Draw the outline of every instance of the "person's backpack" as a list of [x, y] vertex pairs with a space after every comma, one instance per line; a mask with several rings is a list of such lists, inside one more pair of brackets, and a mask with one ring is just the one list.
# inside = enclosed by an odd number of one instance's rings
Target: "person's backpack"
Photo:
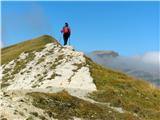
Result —
[[62, 32], [66, 33], [70, 33], [70, 29], [68, 27], [64, 27], [64, 31]]

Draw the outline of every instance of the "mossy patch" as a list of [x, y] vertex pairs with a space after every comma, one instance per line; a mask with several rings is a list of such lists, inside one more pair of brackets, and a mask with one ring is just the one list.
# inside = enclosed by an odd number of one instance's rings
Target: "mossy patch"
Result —
[[[15, 68], [14, 66], [12, 73], [11, 71], [11, 75], [17, 74], [18, 73], [23, 69], [25, 68], [27, 63], [33, 60], [35, 56], [35, 54], [31, 52], [29, 52], [29, 55], [25, 58], [27, 59], [18, 60], [18, 58], [16, 59], [16, 63]], [[22, 74], [23, 74], [23, 73], [22, 72]]]
[[14, 78], [14, 76], [7, 73], [2, 77], [1, 89], [2, 88], [6, 87], [10, 85], [8, 82], [8, 80], [13, 80]]
[[8, 68], [4, 69], [5, 70], [1, 73], [3, 74], [7, 74], [11, 69], [12, 68]]
[[32, 116], [30, 116], [25, 120], [34, 120]]
[[38, 115], [39, 117], [38, 112], [30, 112], [30, 114], [36, 117], [38, 117]]
[[11, 84], [4, 82], [1, 83], [1, 88], [3, 88], [9, 86]]
[[7, 118], [3, 118], [0, 120], [9, 120]]
[[39, 61], [35, 64], [37, 65], [43, 62], [44, 62], [45, 58], [43, 57], [37, 60]]

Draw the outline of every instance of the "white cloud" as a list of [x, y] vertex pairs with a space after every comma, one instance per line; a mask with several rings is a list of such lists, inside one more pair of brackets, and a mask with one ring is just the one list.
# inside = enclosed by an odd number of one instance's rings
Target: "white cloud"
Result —
[[133, 57], [133, 58], [141, 62], [148, 63], [146, 64], [151, 64], [160, 65], [160, 52], [148, 52], [142, 55], [140, 55]]
[[160, 52], [149, 52], [145, 54], [144, 55], [142, 58], [143, 61], [147, 63], [158, 64], [160, 63]]
[[95, 55], [91, 56], [96, 62], [100, 64], [105, 65], [108, 67], [112, 67], [110, 68], [121, 70], [129, 74], [139, 78], [144, 79], [151, 81], [153, 81], [153, 83], [160, 85], [160, 83], [156, 80], [160, 79], [160, 51], [154, 52], [146, 52], [146, 53], [142, 55], [130, 56], [129, 57], [123, 56], [119, 55], [121, 56], [110, 58], [112, 57], [107, 57], [107, 54], [106, 57], [100, 57]]

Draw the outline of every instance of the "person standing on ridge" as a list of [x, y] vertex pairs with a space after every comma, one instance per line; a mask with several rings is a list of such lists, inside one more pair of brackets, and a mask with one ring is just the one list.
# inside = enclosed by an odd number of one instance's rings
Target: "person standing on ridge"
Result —
[[71, 33], [71, 31], [69, 27], [68, 23], [65, 23], [65, 25], [61, 31], [62, 34], [63, 32], [64, 45], [67, 45], [67, 43]]

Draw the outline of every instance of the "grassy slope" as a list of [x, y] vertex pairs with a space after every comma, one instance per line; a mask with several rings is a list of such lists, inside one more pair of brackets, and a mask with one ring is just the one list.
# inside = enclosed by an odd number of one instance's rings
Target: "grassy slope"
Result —
[[61, 91], [63, 92], [55, 93], [38, 93], [40, 92], [28, 93], [28, 94], [32, 99], [32, 104], [36, 107], [40, 108], [44, 110], [46, 114], [53, 118], [57, 118], [61, 120], [72, 120], [74, 116], [75, 117], [83, 118], [87, 120], [115, 120], [115, 118], [117, 118], [116, 120], [139, 120], [138, 118], [128, 113], [120, 113], [116, 112], [109, 108], [104, 105], [98, 104], [94, 104], [83, 100], [73, 96], [69, 95], [66, 91]]
[[[142, 119], [149, 120], [160, 120], [160, 90], [153, 88], [147, 83], [143, 81], [136, 80], [122, 73], [113, 71], [109, 69], [103, 68], [102, 66], [98, 65], [93, 62], [88, 58], [86, 58], [89, 65], [91, 74], [97, 87], [98, 91], [93, 93], [90, 97], [97, 101], [102, 102], [109, 102], [112, 106], [121, 107], [126, 110], [139, 115]], [[64, 118], [70, 118], [68, 115], [86, 118], [91, 119], [90, 117], [93, 115], [92, 119], [105, 119], [114, 120], [114, 116], [119, 120], [139, 120], [132, 115], [127, 113], [123, 114], [117, 113], [103, 105], [97, 104], [92, 104], [69, 95], [67, 93], [55, 94], [33, 93], [29, 95], [31, 95], [35, 101], [34, 105], [41, 108], [46, 110], [52, 113], [54, 112], [58, 113], [62, 110], [63, 106], [66, 111], [61, 112], [63, 116], [64, 114]], [[58, 43], [51, 37], [46, 35], [41, 37], [28, 41], [8, 47], [2, 49], [2, 64], [6, 63], [16, 58], [20, 53], [25, 52], [29, 52], [34, 50], [38, 50], [43, 48], [45, 44], [52, 42]], [[45, 104], [43, 101], [48, 99], [43, 98], [51, 98], [53, 102]], [[50, 109], [51, 106], [48, 106], [48, 104], [55, 107], [54, 109]], [[74, 105], [66, 109], [68, 104]], [[63, 118], [61, 115], [58, 115], [57, 118]], [[98, 116], [94, 116], [95, 112]], [[91, 107], [91, 110], [87, 109]], [[57, 103], [55, 106], [55, 101]], [[61, 104], [64, 103], [64, 107], [63, 104]]]
[[40, 49], [44, 47], [45, 44], [53, 42], [57, 44], [59, 44], [55, 39], [47, 35], [43, 35], [43, 36], [27, 41], [25, 41], [21, 43], [16, 44], [2, 49], [1, 54], [2, 54], [1, 57], [1, 64], [4, 64], [16, 58], [23, 52], [27, 52]]
[[98, 91], [93, 93], [91, 96], [94, 100], [101, 102], [108, 102], [112, 104], [110, 105], [117, 107], [121, 107], [126, 110], [137, 114], [143, 119], [148, 120], [160, 120], [160, 90], [155, 88], [148, 83], [142, 80], [137, 80], [122, 73], [113, 71], [114, 70], [107, 69], [95, 63], [88, 58], [87, 59], [87, 63], [89, 64], [90, 68], [91, 76], [92, 76], [97, 87]]

